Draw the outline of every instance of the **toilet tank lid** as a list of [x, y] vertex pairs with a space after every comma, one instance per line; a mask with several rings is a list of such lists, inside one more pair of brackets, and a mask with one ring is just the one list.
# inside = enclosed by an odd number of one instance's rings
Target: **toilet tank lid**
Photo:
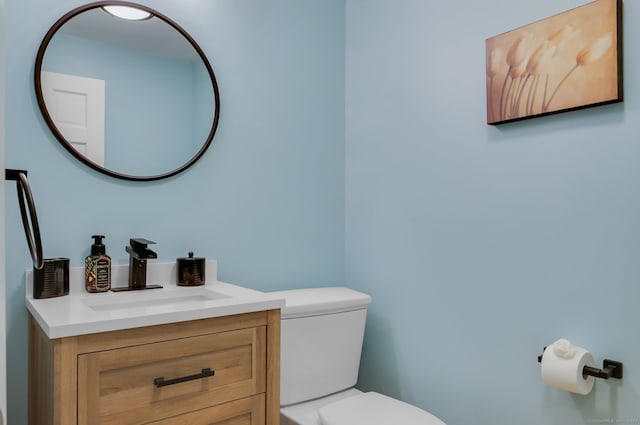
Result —
[[368, 392], [341, 400], [322, 407], [318, 412], [322, 425], [350, 425], [354, 424], [385, 425], [396, 423], [407, 425], [446, 425], [440, 419], [428, 412], [417, 407], [375, 392]]
[[371, 301], [371, 296], [345, 287], [325, 287], [323, 288], [310, 288], [289, 290], [273, 292], [271, 294], [285, 299], [285, 306], [281, 311], [282, 319], [288, 319], [292, 318], [330, 314], [361, 309], [366, 308]]

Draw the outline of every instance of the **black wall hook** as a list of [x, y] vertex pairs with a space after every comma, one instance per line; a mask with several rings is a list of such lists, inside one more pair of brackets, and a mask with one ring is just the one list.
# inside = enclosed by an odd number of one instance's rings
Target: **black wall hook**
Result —
[[[624, 363], [608, 359], [604, 359], [603, 362], [603, 368], [601, 369], [596, 368], [589, 366], [583, 366], [583, 377], [586, 379], [587, 376], [592, 376], [597, 378], [606, 379], [612, 378], [619, 379], [623, 379], [623, 364]], [[541, 363], [542, 362], [542, 358], [547, 347], [544, 347], [543, 354], [538, 356], [538, 362]]]
[[25, 170], [9, 169], [5, 169], [5, 180], [10, 181], [19, 181], [20, 179], [19, 175], [23, 173], [26, 177], [29, 173]]

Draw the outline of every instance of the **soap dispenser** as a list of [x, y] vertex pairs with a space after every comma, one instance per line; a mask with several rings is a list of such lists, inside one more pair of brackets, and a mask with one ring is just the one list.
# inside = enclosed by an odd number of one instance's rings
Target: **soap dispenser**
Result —
[[85, 260], [86, 282], [86, 290], [92, 293], [109, 291], [111, 288], [111, 258], [106, 255], [106, 248], [102, 241], [106, 236], [101, 235], [93, 235], [94, 243], [91, 247], [91, 255], [87, 256]]

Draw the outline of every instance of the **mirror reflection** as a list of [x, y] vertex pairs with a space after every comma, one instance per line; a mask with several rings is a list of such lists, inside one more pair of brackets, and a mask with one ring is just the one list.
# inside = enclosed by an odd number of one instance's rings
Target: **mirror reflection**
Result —
[[[41, 51], [41, 67], [35, 71], [39, 78], [43, 113], [49, 125], [66, 148], [93, 167], [108, 174], [135, 180], [150, 180], [187, 167], [197, 159], [209, 145], [217, 124], [218, 110], [218, 93], [212, 71], [195, 42], [174, 23], [158, 13], [135, 20], [123, 19], [95, 4], [63, 19]], [[132, 11], [146, 12], [139, 6]]]

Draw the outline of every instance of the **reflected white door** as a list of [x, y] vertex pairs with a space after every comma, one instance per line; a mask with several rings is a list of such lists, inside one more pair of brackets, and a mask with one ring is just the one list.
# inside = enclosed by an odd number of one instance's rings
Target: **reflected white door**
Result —
[[42, 93], [48, 110], [56, 126], [66, 140], [70, 142], [77, 151], [96, 164], [104, 167], [105, 111], [105, 81], [102, 80], [44, 71], [42, 71], [41, 76]]

